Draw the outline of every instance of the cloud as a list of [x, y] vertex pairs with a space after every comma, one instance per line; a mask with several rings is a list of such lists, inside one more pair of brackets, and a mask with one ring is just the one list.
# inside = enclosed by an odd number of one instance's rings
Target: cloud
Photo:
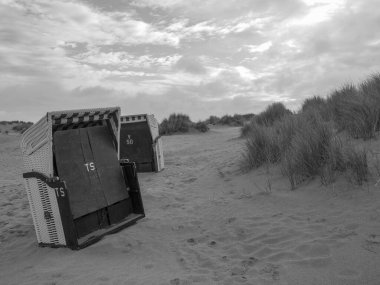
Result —
[[251, 12], [257, 17], [264, 14], [274, 13], [280, 15], [293, 15], [299, 13], [305, 5], [303, 2], [296, 0], [279, 0], [275, 1], [255, 0], [239, 0], [227, 1], [211, 0], [207, 1], [199, 0], [190, 1], [182, 0], [166, 0], [162, 1], [148, 0], [140, 0], [132, 2], [134, 6], [140, 6], [164, 9], [165, 13], [170, 14], [172, 13], [178, 17], [185, 17], [193, 19], [197, 21], [204, 21], [208, 19], [233, 19]]
[[108, 69], [127, 70], [131, 68], [142, 70], [143, 69], [167, 69], [171, 67], [176, 64], [181, 57], [182, 56], [178, 54], [174, 54], [169, 56], [161, 57], [154, 57], [151, 55], [134, 56], [129, 53], [125, 52], [102, 52], [98, 49], [95, 48], [87, 52], [78, 54], [73, 56], [74, 59], [83, 64], [90, 64], [104, 67], [108, 67]]
[[[99, 71], [83, 62], [85, 56], [93, 56], [91, 60], [103, 60], [107, 63], [114, 63], [121, 54], [115, 53], [104, 54], [99, 52], [98, 45], [117, 45], [156, 44], [174, 46], [178, 46], [179, 38], [173, 34], [162, 30], [147, 23], [133, 19], [129, 13], [111, 12], [102, 12], [80, 3], [40, 0], [31, 2], [27, 1], [20, 1], [13, 5], [6, 2], [1, 4], [0, 15], [0, 27], [2, 44], [0, 48], [0, 55], [6, 55], [1, 57], [5, 59], [1, 67], [8, 81], [2, 80], [4, 85], [9, 86], [17, 78], [23, 77], [22, 82], [32, 82], [37, 78], [43, 76], [59, 82], [62, 76], [67, 83], [71, 80], [69, 87], [73, 87], [81, 82], [86, 82], [88, 86], [93, 82], [88, 75], [94, 73], [101, 74]], [[145, 61], [151, 64], [158, 64], [165, 65], [165, 58], [154, 59], [147, 57]], [[82, 58], [74, 56], [76, 51], [80, 51], [79, 47], [84, 48]], [[166, 57], [169, 61], [175, 55]]]
[[224, 112], [256, 112], [276, 99], [296, 108], [305, 98], [315, 95], [325, 95], [346, 82], [356, 82], [372, 72], [380, 70], [380, 30], [376, 28], [379, 22], [380, 11], [376, 0], [355, 1], [351, 0], [283, 0], [267, 1], [263, 0], [203, 1], [166, 0], [160, 1], [147, 0], [131, 1], [118, 0], [102, 1], [20, 0], [16, 1], [0, 0], [0, 93], [1, 107], [0, 114], [17, 119], [27, 115], [33, 118], [49, 109], [108, 105], [122, 104], [128, 112], [150, 110], [164, 114], [180, 110], [196, 118], [212, 114], [220, 115]]
[[206, 69], [201, 62], [197, 57], [186, 56], [179, 59], [175, 65], [175, 67], [176, 69], [195, 74], [204, 74], [206, 73]]
[[251, 54], [252, 53], [259, 53], [267, 51], [272, 45], [272, 42], [270, 41], [268, 41], [258, 45], [247, 45], [245, 46]]

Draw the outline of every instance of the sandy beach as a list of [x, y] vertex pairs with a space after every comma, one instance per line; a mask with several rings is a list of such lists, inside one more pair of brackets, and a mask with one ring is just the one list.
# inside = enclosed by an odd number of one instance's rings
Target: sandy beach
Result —
[[[308, 181], [293, 191], [276, 166], [264, 167], [245, 173], [241, 171], [241, 158], [245, 140], [239, 138], [239, 127], [217, 127], [204, 134], [196, 133], [163, 137], [166, 170], [159, 173], [141, 173], [139, 179], [147, 217], [134, 225], [115, 234], [107, 236], [97, 243], [82, 250], [74, 251], [64, 248], [55, 249], [38, 247], [22, 177], [22, 159], [19, 144], [20, 136], [0, 135], [0, 284], [170, 284], [287, 284], [291, 285], [326, 284], [343, 285], [380, 284], [380, 186], [373, 181], [361, 187], [350, 184], [343, 175], [336, 183], [324, 188], [318, 179]], [[379, 141], [371, 141], [371, 149], [380, 152]]]

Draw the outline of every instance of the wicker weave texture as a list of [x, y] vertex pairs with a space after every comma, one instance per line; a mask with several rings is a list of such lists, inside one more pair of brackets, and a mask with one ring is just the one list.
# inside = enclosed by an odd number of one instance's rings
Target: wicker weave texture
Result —
[[157, 159], [158, 163], [157, 167], [157, 171], [159, 171], [163, 170], [165, 166], [164, 162], [163, 145], [162, 138], [160, 138], [157, 140], [156, 147]]
[[155, 115], [147, 115], [147, 119], [150, 129], [153, 141], [157, 139], [156, 138], [160, 137], [159, 136], [159, 126], [157, 121], [154, 116]]

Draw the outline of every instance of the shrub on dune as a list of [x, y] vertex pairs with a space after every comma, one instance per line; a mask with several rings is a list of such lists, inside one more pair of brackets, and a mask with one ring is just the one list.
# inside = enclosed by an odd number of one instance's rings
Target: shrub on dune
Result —
[[327, 101], [327, 100], [318, 96], [314, 96], [314, 97], [306, 99], [303, 104], [301, 108], [302, 112], [315, 111], [319, 113], [323, 120], [328, 121], [332, 119], [331, 117], [331, 113], [328, 106]]
[[327, 99], [327, 105], [333, 119], [336, 124], [339, 131], [343, 131], [346, 127], [347, 107], [348, 103], [356, 97], [358, 92], [356, 87], [351, 84], [347, 84], [341, 88], [334, 91]]
[[246, 122], [246, 124], [245, 122], [240, 130], [240, 135], [241, 137], [245, 137], [252, 131], [253, 131], [254, 128], [252, 122]]
[[192, 124], [192, 123], [188, 115], [182, 114], [178, 114], [174, 113], [170, 115], [168, 119], [164, 119], [160, 125], [159, 127], [159, 131], [161, 135], [165, 135], [170, 134], [177, 132], [188, 132]]
[[194, 130], [194, 129], [201, 132], [206, 132], [210, 129], [209, 128], [206, 122], [200, 121], [196, 123], [193, 123], [190, 119], [188, 115], [178, 113], [180, 114], [172, 113], [168, 118], [163, 120], [159, 126], [159, 131], [160, 135], [169, 135], [175, 133], [185, 133], [190, 131], [190, 129]]
[[194, 123], [194, 128], [201, 132], [206, 132], [210, 129], [209, 128], [205, 122], [200, 121], [198, 122], [195, 124]]
[[274, 124], [274, 122], [281, 120], [284, 116], [292, 114], [292, 112], [285, 107], [282, 103], [274, 103], [270, 105], [265, 109], [266, 110], [254, 117], [255, 122], [260, 125], [266, 126], [270, 126]]
[[236, 114], [232, 116], [230, 115], [225, 115], [221, 117], [218, 123], [222, 125], [235, 126], [242, 126], [244, 122], [242, 115], [241, 115]]
[[368, 165], [367, 152], [353, 147], [348, 143], [343, 144], [341, 137], [347, 134], [354, 138], [370, 139], [375, 137], [380, 129], [380, 73], [372, 76], [357, 87], [351, 84], [347, 84], [341, 88], [336, 90], [326, 99], [315, 97], [308, 99], [303, 103], [301, 111], [295, 114], [286, 109], [281, 103], [272, 104], [263, 112], [256, 116], [242, 127], [241, 136], [246, 138], [246, 152], [245, 157], [251, 168], [259, 167], [266, 163], [276, 163], [280, 162], [282, 173], [289, 179], [292, 189], [305, 180], [316, 176], [320, 176], [322, 184], [332, 183], [340, 173], [347, 172], [352, 182], [361, 185], [368, 180], [370, 173]]
[[220, 118], [216, 116], [210, 116], [206, 121], [206, 123], [214, 125], [218, 124], [220, 120]]
[[20, 122], [20, 123], [12, 128], [12, 130], [16, 131], [17, 132], [23, 133], [32, 125], [34, 124], [30, 122], [24, 123], [26, 122]]
[[299, 184], [308, 179], [313, 177], [320, 176], [322, 183], [326, 185], [334, 182], [337, 176], [344, 171], [349, 171], [353, 181], [358, 184], [362, 184], [367, 178], [369, 174], [366, 155], [364, 153], [353, 148], [348, 148], [343, 144], [341, 138], [334, 133], [332, 125], [324, 120], [319, 112], [311, 109], [310, 110], [286, 117], [281, 121], [277, 121], [272, 127], [263, 126], [253, 122], [247, 127], [245, 160], [250, 168], [256, 168], [261, 166], [266, 163], [280, 163], [282, 174], [288, 178], [292, 189], [295, 189]]
[[251, 115], [253, 114], [248, 114], [250, 119], [249, 122], [245, 121], [240, 131], [242, 137], [247, 136], [252, 130], [256, 128], [254, 125], [267, 126], [269, 127], [282, 120], [287, 116], [291, 115], [293, 113], [287, 109], [282, 103], [274, 103], [267, 107], [265, 111], [262, 112], [256, 116]]
[[375, 137], [380, 127], [380, 93], [378, 93], [380, 88], [378, 81], [380, 81], [379, 77], [375, 76], [360, 85], [359, 88], [349, 84], [334, 92], [327, 100], [328, 107], [330, 108], [335, 123], [339, 131], [345, 131], [354, 138], [360, 138], [369, 139]]
[[378, 115], [377, 119], [374, 118], [377, 124], [372, 124], [375, 125], [376, 132], [380, 130], [380, 73], [378, 73], [373, 75], [367, 80], [362, 83], [359, 88], [362, 93], [364, 97], [368, 98], [371, 103], [373, 103], [372, 108], [376, 110], [372, 112], [378, 113], [376, 114]]

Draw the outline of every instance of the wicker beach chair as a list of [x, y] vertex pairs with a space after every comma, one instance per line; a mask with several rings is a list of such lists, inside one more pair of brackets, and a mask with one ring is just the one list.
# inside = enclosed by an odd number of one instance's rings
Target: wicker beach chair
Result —
[[118, 159], [120, 128], [120, 107], [49, 112], [22, 135], [21, 146], [24, 164], [24, 171], [23, 175], [38, 243], [41, 246], [59, 247], [63, 246], [75, 249], [82, 248], [97, 241], [105, 235], [117, 231], [134, 223], [145, 216], [135, 164]]
[[131, 115], [121, 116], [120, 142], [119, 155], [121, 159], [125, 159], [136, 163], [138, 172], [151, 172], [153, 171], [158, 172], [164, 169], [164, 164], [163, 145], [161, 136], [159, 134], [158, 123], [154, 116], [154, 115], [143, 114], [139, 115]]

